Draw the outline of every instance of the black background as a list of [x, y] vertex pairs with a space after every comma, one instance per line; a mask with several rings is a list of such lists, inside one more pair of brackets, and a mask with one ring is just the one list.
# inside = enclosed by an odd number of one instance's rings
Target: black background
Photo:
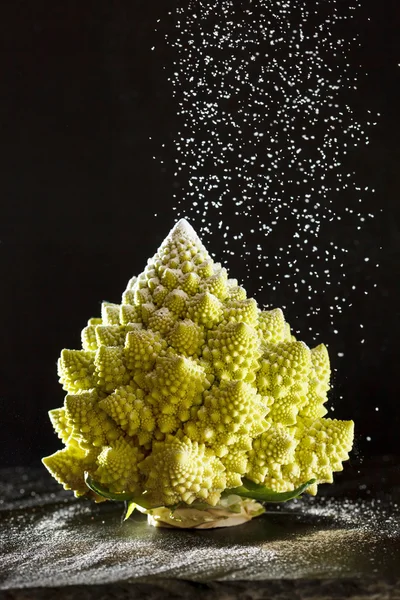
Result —
[[[57, 381], [56, 362], [62, 347], [79, 348], [79, 334], [88, 317], [98, 315], [101, 300], [118, 301], [128, 279], [142, 270], [174, 223], [173, 196], [180, 184], [174, 180], [174, 139], [178, 126], [177, 109], [168, 80], [175, 52], [163, 42], [164, 33], [173, 30], [176, 2], [141, 0], [113, 2], [15, 2], [1, 3], [0, 138], [1, 149], [0, 248], [1, 293], [0, 404], [0, 465], [31, 464], [60, 447], [47, 417], [47, 410], [62, 405], [63, 393]], [[369, 201], [372, 209], [383, 208], [369, 232], [369, 246], [376, 249], [381, 269], [373, 274], [379, 284], [375, 295], [366, 297], [359, 287], [340, 340], [340, 349], [345, 349], [345, 360], [334, 359], [336, 417], [355, 419], [357, 426], [357, 456], [400, 452], [398, 433], [400, 427], [398, 345], [399, 334], [400, 162], [399, 141], [399, 9], [396, 1], [364, 2], [362, 11], [372, 19], [360, 21], [362, 46], [354, 58], [370, 76], [359, 89], [359, 105], [365, 103], [382, 115], [370, 136], [371, 142], [355, 156], [361, 178], [377, 189]], [[351, 320], [359, 317], [366, 325], [364, 346], [354, 339]], [[359, 273], [359, 257], [354, 253], [354, 264], [347, 265], [355, 278], [369, 277], [367, 270]], [[228, 265], [234, 277], [244, 276], [241, 260], [233, 258]], [[208, 245], [217, 255], [220, 243], [217, 232]], [[321, 290], [321, 313], [326, 312], [330, 301]], [[162, 144], [166, 145], [164, 166], [152, 157], [161, 153]], [[283, 291], [275, 300], [277, 305], [288, 303]], [[296, 326], [306, 334], [307, 321], [297, 320]], [[337, 345], [327, 328], [323, 340]]]

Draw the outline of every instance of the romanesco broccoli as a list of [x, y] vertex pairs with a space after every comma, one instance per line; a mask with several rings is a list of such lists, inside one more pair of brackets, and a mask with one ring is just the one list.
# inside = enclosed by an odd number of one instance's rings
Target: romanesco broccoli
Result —
[[263, 486], [278, 499], [305, 489], [315, 495], [319, 483], [332, 482], [332, 472], [341, 470], [353, 443], [353, 422], [324, 418], [330, 374], [329, 357], [324, 344], [311, 349], [293, 336], [281, 310], [261, 310], [254, 299], [247, 299], [245, 290], [221, 266], [213, 261], [191, 226], [182, 219], [176, 225], [140, 275], [130, 280], [120, 304], [102, 303], [101, 318], [92, 318], [82, 330], [82, 350], [63, 350], [58, 365], [60, 381], [67, 393], [63, 407], [50, 411], [50, 419], [65, 448], [43, 459], [45, 466], [65, 488], [100, 501], [103, 497], [128, 498], [152, 511], [153, 518], [165, 518], [165, 507], [192, 507], [191, 519], [195, 522], [200, 511], [212, 507], [215, 514], [233, 506], [242, 515], [261, 512], [247, 500], [238, 510], [236, 491], [246, 489], [245, 497], [251, 497], [251, 490]]

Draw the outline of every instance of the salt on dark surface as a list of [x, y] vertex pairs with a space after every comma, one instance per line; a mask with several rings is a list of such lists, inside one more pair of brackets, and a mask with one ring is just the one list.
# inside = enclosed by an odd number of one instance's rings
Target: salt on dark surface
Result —
[[[84, 500], [77, 500], [68, 492], [62, 491], [44, 470], [1, 471], [0, 540], [2, 560], [0, 566], [0, 585], [3, 590], [93, 585], [154, 583], [168, 579], [205, 583], [213, 581], [226, 582], [246, 581], [259, 582], [282, 580], [376, 580], [390, 581], [400, 573], [400, 510], [395, 502], [387, 503], [378, 499], [304, 498], [285, 505], [269, 505], [267, 514], [243, 526], [210, 531], [160, 530], [148, 526], [144, 517], [136, 513], [128, 522], [122, 523], [123, 505], [109, 502], [97, 505]], [[353, 495], [357, 495], [358, 482], [354, 481]], [[382, 470], [377, 470], [374, 476], [381, 477]]]

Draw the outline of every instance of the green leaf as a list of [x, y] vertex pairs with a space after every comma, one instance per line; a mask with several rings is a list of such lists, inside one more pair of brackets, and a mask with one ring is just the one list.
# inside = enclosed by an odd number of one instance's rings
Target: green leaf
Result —
[[243, 486], [244, 487], [249, 490], [259, 490], [263, 488], [266, 489], [262, 484], [258, 484], [246, 478], [242, 478], [242, 482]]
[[247, 479], [243, 479], [243, 485], [239, 487], [227, 490], [222, 494], [225, 495], [235, 494], [239, 496], [253, 499], [264, 502], [285, 502], [295, 498], [302, 494], [309, 486], [313, 484], [316, 480], [312, 479], [292, 491], [286, 492], [276, 492], [260, 484], [257, 484]]
[[135, 502], [131, 501], [127, 503], [128, 504], [126, 512], [124, 516], [124, 521], [126, 521], [131, 515], [134, 511], [136, 507], [137, 506]]
[[116, 501], [128, 501], [133, 499], [133, 494], [129, 493], [112, 493], [98, 483], [93, 481], [91, 477], [88, 472], [85, 472], [85, 482], [88, 488], [97, 494], [109, 500]]
[[148, 501], [146, 493], [136, 496], [131, 493], [114, 493], [110, 492], [105, 488], [98, 483], [93, 481], [89, 473], [85, 471], [85, 482], [88, 488], [97, 494], [109, 500], [114, 501], [128, 501], [129, 503], [134, 505], [132, 508], [128, 507], [130, 511], [129, 515], [134, 511], [135, 505], [147, 510], [147, 509], [154, 508]]

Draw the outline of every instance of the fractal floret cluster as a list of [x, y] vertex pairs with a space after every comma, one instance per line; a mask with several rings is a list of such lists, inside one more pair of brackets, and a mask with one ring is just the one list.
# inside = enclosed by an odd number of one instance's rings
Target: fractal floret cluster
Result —
[[245, 480], [278, 493], [289, 492], [310, 481], [308, 492], [315, 494], [319, 483], [332, 482], [332, 472], [342, 470], [342, 461], [347, 460], [353, 439], [353, 422], [325, 418], [330, 376], [329, 356], [324, 344], [311, 349], [294, 337], [280, 309], [262, 310], [235, 279], [230, 279], [226, 269], [212, 259], [189, 223], [182, 219], [175, 226], [141, 274], [130, 280], [119, 304], [103, 302], [100, 318], [92, 318], [82, 332], [82, 350], [62, 350], [58, 365], [60, 381], [67, 393], [63, 407], [50, 411], [51, 421], [65, 448], [44, 459], [44, 464], [56, 479], [77, 496], [88, 495], [97, 500], [102, 499], [87, 483], [89, 477], [102, 491], [131, 498], [145, 498], [147, 507], [200, 504], [212, 507], [218, 506], [225, 491], [240, 488]]

